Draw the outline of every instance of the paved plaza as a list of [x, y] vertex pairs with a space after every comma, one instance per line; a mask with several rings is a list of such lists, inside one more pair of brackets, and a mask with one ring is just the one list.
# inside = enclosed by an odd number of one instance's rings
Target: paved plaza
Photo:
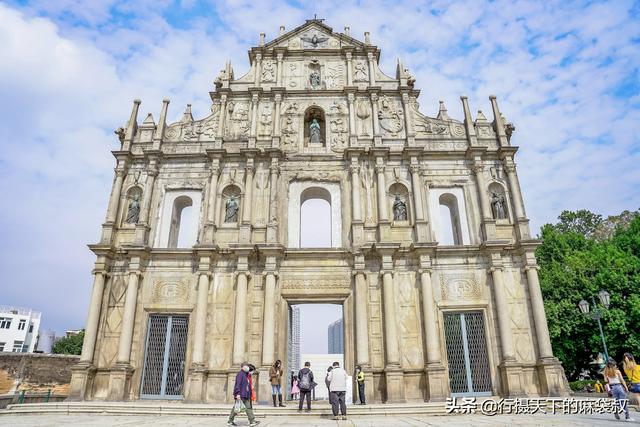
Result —
[[[420, 416], [354, 416], [345, 421], [336, 421], [315, 415], [303, 416], [260, 417], [261, 426], [297, 426], [312, 427], [316, 426], [361, 427], [429, 426], [511, 426], [543, 426], [580, 427], [630, 425], [640, 425], [640, 413], [633, 411], [632, 416], [637, 420], [633, 422], [616, 421], [611, 415], [503, 415], [491, 417], [480, 415]], [[14, 414], [10, 415], [0, 415], [0, 426], [23, 427], [53, 427], [57, 426], [92, 427], [114, 426], [121, 427], [205, 426], [226, 426], [226, 418], [207, 416], [136, 416], [90, 415], [83, 414], [73, 415], [31, 415]], [[236, 421], [239, 426], [248, 426], [247, 418], [240, 418]]]

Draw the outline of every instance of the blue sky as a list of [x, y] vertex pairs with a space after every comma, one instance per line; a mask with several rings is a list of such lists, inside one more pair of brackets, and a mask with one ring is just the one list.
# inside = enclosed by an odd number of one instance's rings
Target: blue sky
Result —
[[169, 120], [178, 120], [186, 103], [192, 103], [195, 117], [204, 117], [209, 110], [213, 80], [228, 58], [239, 76], [248, 69], [247, 51], [264, 31], [268, 40], [277, 35], [280, 24], [292, 29], [316, 14], [337, 32], [350, 25], [351, 35], [361, 38], [364, 31], [371, 31], [372, 42], [382, 48], [381, 66], [389, 75], [394, 73], [396, 57], [401, 57], [417, 78], [422, 112], [434, 117], [440, 99], [444, 100], [451, 117], [462, 119], [460, 95], [468, 95], [473, 112], [480, 109], [490, 116], [489, 95], [496, 94], [503, 114], [517, 126], [511, 143], [520, 146], [517, 163], [527, 211], [534, 234], [543, 223], [553, 221], [562, 210], [585, 208], [606, 215], [640, 207], [640, 1], [498, 1], [368, 2], [343, 0], [318, 2], [198, 1], [37, 0], [0, 2], [0, 196], [4, 202], [0, 214], [0, 238], [1, 303], [31, 307], [44, 312], [43, 325], [60, 331], [83, 326], [91, 283], [92, 256], [85, 244], [97, 242], [112, 182], [114, 162], [108, 151], [119, 148], [113, 130], [126, 122], [133, 98], [142, 98], [141, 117], [151, 111], [157, 119], [163, 97], [171, 98]]

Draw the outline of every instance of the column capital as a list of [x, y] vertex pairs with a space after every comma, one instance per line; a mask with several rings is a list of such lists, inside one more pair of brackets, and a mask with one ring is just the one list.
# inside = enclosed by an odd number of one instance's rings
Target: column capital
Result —
[[502, 272], [504, 269], [504, 267], [502, 266], [491, 266], [488, 271], [492, 273], [496, 271], [498, 271]]
[[526, 272], [530, 270], [534, 270], [538, 271], [540, 270], [540, 266], [538, 265], [525, 265], [523, 268], [524, 271]]
[[431, 274], [433, 271], [433, 269], [429, 267], [424, 267], [426, 268], [420, 268], [417, 270], [419, 274], [423, 274], [426, 273]]
[[375, 165], [375, 169], [376, 173], [384, 173], [385, 169], [385, 166], [383, 165]]
[[419, 165], [417, 164], [413, 164], [409, 165], [409, 171], [413, 174], [411, 175], [419, 174], [421, 171], [421, 169]]

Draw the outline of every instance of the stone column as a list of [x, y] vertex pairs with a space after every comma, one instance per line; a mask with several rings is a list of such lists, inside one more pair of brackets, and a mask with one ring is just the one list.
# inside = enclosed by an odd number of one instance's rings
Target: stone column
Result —
[[124, 364], [128, 365], [130, 361], [131, 351], [133, 332], [135, 324], [135, 317], [137, 305], [137, 297], [140, 271], [133, 271], [129, 273], [128, 283], [125, 298], [125, 305], [124, 303], [121, 331], [119, 342], [117, 360], [117, 364]]
[[369, 351], [368, 328], [367, 308], [368, 303], [366, 277], [363, 271], [355, 271], [355, 293], [354, 298], [356, 330], [356, 362], [358, 365], [365, 366], [369, 364]]
[[352, 217], [354, 222], [362, 222], [362, 211], [361, 206], [360, 185], [359, 171], [360, 167], [358, 164], [358, 159], [352, 159], [352, 163], [350, 167], [351, 174], [352, 204], [352, 210], [353, 208]]
[[245, 357], [245, 342], [246, 324], [247, 298], [248, 286], [247, 281], [249, 272], [244, 271], [239, 271], [237, 275], [237, 283], [235, 307], [234, 337], [233, 346], [233, 362], [235, 366], [242, 363]]
[[217, 134], [217, 138], [222, 144], [222, 139], [224, 135], [224, 130], [226, 111], [226, 107], [227, 95], [222, 93], [220, 100], [221, 100], [220, 105], [220, 111], [218, 125]]
[[206, 337], [206, 329], [207, 307], [208, 297], [209, 291], [210, 273], [203, 271], [199, 273], [196, 307], [196, 312], [194, 332], [194, 341], [192, 357], [192, 365], [200, 366], [204, 365], [204, 349]]
[[352, 67], [352, 52], [346, 52], [346, 57], [347, 77], [347, 86], [351, 86], [353, 85], [353, 81], [352, 74], [353, 76]]
[[277, 189], [279, 169], [278, 163], [278, 159], [274, 157], [271, 162], [270, 169], [269, 207], [267, 231], [267, 243], [277, 243], [277, 226], [278, 222], [277, 215]]
[[147, 169], [147, 175], [140, 212], [138, 224], [136, 224], [136, 233], [135, 240], [137, 245], [143, 245], [147, 244], [149, 227], [148, 223], [154, 186], [156, 177], [158, 174], [158, 167], [156, 158], [152, 158]]
[[376, 82], [375, 77], [375, 59], [373, 53], [369, 52], [367, 55], [369, 67], [369, 71], [370, 83], [371, 86], [375, 86]]
[[404, 114], [406, 134], [407, 141], [409, 146], [414, 145], [415, 140], [413, 130], [411, 118], [410, 98], [408, 93], [402, 93], [402, 102]]
[[520, 190], [519, 181], [516, 172], [515, 165], [511, 159], [505, 160], [505, 170], [507, 174], [508, 182], [513, 201], [514, 209], [517, 219], [524, 219], [526, 216], [523, 205], [522, 198]]
[[418, 165], [414, 164], [415, 165], [410, 165], [409, 169], [411, 173], [412, 183], [412, 189], [415, 212], [415, 217], [416, 221], [424, 221], [424, 214], [423, 205], [420, 182], [420, 169]]
[[256, 66], [255, 81], [254, 79], [255, 86], [260, 86], [261, 76], [261, 70], [262, 54], [256, 54], [255, 60]]
[[282, 95], [278, 93], [279, 94], [276, 94], [274, 98], [275, 102], [275, 116], [274, 121], [275, 119], [274, 128], [274, 136], [279, 137], [281, 136], [281, 107]]
[[502, 267], [498, 266], [493, 266], [491, 270], [493, 282], [494, 296], [498, 321], [500, 341], [502, 349], [502, 357], [504, 361], [515, 361], [510, 320], [509, 307], [504, 286], [502, 271]]
[[392, 271], [386, 270], [383, 273], [383, 291], [384, 313], [384, 323], [387, 365], [394, 366], [399, 366], [400, 361], [397, 331], [396, 324], [396, 315], [394, 295], [395, 291], [393, 281], [393, 275]]
[[207, 271], [209, 267], [209, 259], [203, 256], [199, 274], [195, 315], [195, 322], [193, 338], [192, 363], [189, 371], [185, 397], [186, 401], [199, 402], [203, 401], [203, 393], [205, 378], [204, 350], [206, 338], [206, 327], [207, 311], [209, 291], [210, 273]]
[[[354, 93], [348, 93], [347, 97], [348, 101], [349, 119], [349, 131], [350, 139], [354, 139], [357, 135], [355, 115], [355, 110], [354, 103], [355, 97]], [[350, 145], [353, 146], [355, 143], [355, 141], [351, 141]]]
[[250, 131], [250, 137], [254, 138], [255, 139], [257, 132], [257, 123], [258, 107], [259, 95], [254, 93], [252, 96], [251, 103], [252, 106]]
[[441, 363], [441, 357], [440, 342], [437, 325], [436, 307], [433, 292], [431, 276], [431, 269], [421, 269], [420, 274], [423, 312], [427, 349], [427, 363]]
[[373, 128], [373, 132], [374, 136], [380, 136], [380, 131], [378, 113], [378, 97], [377, 93], [371, 93], [371, 104], [372, 108]]
[[529, 290], [530, 302], [533, 314], [535, 328], [538, 345], [539, 359], [553, 358], [553, 354], [549, 334], [542, 295], [539, 282], [538, 271], [539, 267], [536, 265], [528, 265], [525, 268]]
[[251, 224], [252, 202], [253, 180], [253, 176], [255, 169], [252, 159], [249, 159], [245, 168], [245, 198], [243, 202], [242, 222], [245, 224]]
[[94, 274], [94, 281], [91, 296], [89, 310], [87, 318], [80, 362], [85, 362], [89, 364], [93, 362], [93, 358], [97, 334], [99, 320], [104, 289], [105, 277], [105, 272], [96, 271]]
[[276, 86], [278, 87], [282, 87], [283, 62], [284, 53], [282, 52], [277, 52], [276, 59], [277, 57], [277, 69]]
[[443, 401], [448, 394], [448, 382], [445, 369], [442, 363], [442, 358], [438, 328], [437, 309], [433, 293], [431, 269], [426, 268], [419, 270], [421, 290], [425, 339], [427, 358], [427, 363], [425, 368], [428, 384], [428, 396], [425, 400], [434, 401]]
[[496, 232], [495, 222], [492, 215], [487, 194], [488, 189], [486, 185], [484, 173], [484, 166], [481, 160], [477, 160], [472, 167], [475, 174], [480, 202], [481, 214], [484, 231], [484, 236], [486, 240], [493, 240], [497, 237]]
[[386, 196], [385, 169], [383, 165], [378, 164], [375, 167], [377, 178], [378, 220], [380, 222], [388, 222], [387, 203]]
[[220, 172], [219, 159], [215, 158], [211, 162], [209, 188], [207, 206], [207, 211], [204, 243], [212, 243], [214, 240], [215, 218], [216, 209], [217, 193], [218, 181]]
[[124, 177], [126, 172], [124, 168], [124, 162], [115, 169], [115, 180], [113, 185], [108, 207], [106, 219], [106, 223], [115, 223], [119, 204]]
[[263, 329], [262, 366], [272, 365], [275, 361], [274, 355], [275, 343], [275, 301], [276, 273], [273, 271], [266, 272], [265, 285], [264, 310]]

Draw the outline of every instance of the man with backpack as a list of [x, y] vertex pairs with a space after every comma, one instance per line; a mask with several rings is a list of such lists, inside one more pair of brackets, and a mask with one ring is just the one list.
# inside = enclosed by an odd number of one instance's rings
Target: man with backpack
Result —
[[305, 398], [307, 399], [307, 407], [306, 412], [311, 412], [311, 393], [315, 385], [313, 373], [310, 369], [310, 362], [305, 362], [304, 367], [299, 372], [298, 377], [299, 381], [298, 386], [300, 390], [300, 394], [299, 407], [298, 412], [302, 412], [303, 403]]

